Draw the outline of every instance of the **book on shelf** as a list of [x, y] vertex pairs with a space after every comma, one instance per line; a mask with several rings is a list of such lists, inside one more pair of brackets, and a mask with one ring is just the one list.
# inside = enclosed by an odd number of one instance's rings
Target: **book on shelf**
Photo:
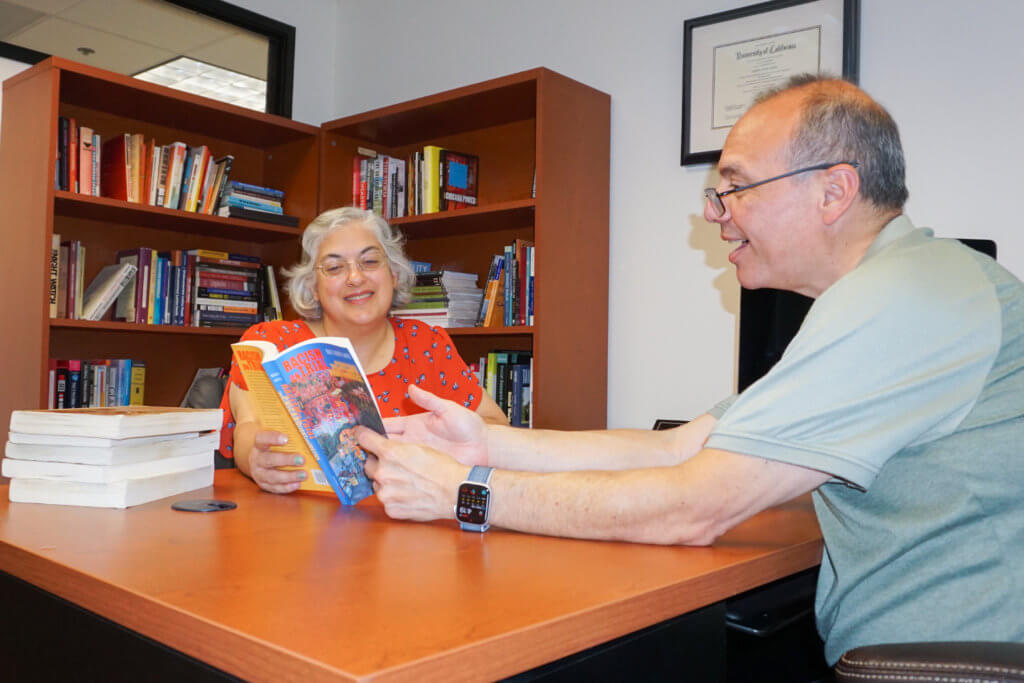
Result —
[[217, 215], [224, 217], [235, 218], [256, 221], [291, 227], [297, 227], [299, 224], [299, 217], [285, 214], [278, 214], [235, 205], [223, 205], [217, 210]]
[[132, 195], [131, 184], [131, 157], [130, 134], [124, 133], [111, 137], [102, 143], [101, 174], [101, 191], [103, 196], [129, 202]]
[[77, 191], [82, 194], [93, 195], [93, 145], [95, 134], [92, 128], [80, 125], [78, 133], [78, 157], [77, 162], [78, 168]]
[[280, 353], [271, 342], [247, 341], [231, 344], [234, 357], [242, 373], [263, 427], [286, 434], [287, 445], [272, 447], [276, 451], [300, 453], [306, 464], [286, 469], [303, 469], [307, 474], [300, 487], [304, 490], [333, 491], [344, 505], [353, 504], [372, 494], [372, 486], [363, 469], [366, 456], [355, 440], [353, 432], [356, 425], [364, 425], [384, 435], [383, 425], [372, 391], [353, 348], [346, 338], [321, 337], [297, 344]]
[[423, 200], [422, 214], [433, 213], [440, 211], [439, 195], [440, 175], [440, 158], [443, 148], [433, 145], [424, 146], [423, 155], [422, 190]]
[[95, 277], [83, 294], [82, 314], [80, 319], [98, 321], [103, 317], [130, 282], [133, 282], [138, 267], [129, 262], [122, 262], [118, 264], [105, 266]]
[[111, 407], [128, 405], [131, 397], [131, 379], [134, 365], [142, 362], [123, 359], [50, 359], [50, 386], [48, 408], [67, 408]]
[[530, 417], [532, 389], [532, 351], [495, 350], [480, 359], [479, 365], [482, 370], [482, 386], [492, 397], [507, 417], [511, 426], [527, 427], [532, 425]]
[[439, 162], [440, 192], [439, 202], [441, 210], [449, 210], [465, 208], [478, 205], [478, 186], [479, 158], [475, 155], [445, 149], [440, 152]]
[[49, 313], [50, 318], [54, 318], [58, 317], [58, 297], [60, 274], [60, 244], [61, 240], [59, 234], [54, 233], [51, 238], [51, 245], [49, 267], [49, 287], [48, 291]]

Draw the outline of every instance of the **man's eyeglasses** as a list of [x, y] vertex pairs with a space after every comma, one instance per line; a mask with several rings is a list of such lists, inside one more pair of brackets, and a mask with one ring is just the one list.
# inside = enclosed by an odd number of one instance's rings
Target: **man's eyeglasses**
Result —
[[387, 262], [383, 253], [375, 249], [360, 254], [358, 258], [352, 261], [339, 258], [329, 258], [315, 268], [329, 278], [343, 277], [348, 276], [351, 268], [356, 268], [362, 273], [366, 273], [376, 271]]
[[716, 215], [720, 217], [725, 214], [726, 208], [722, 199], [723, 197], [794, 175], [807, 172], [828, 169], [840, 164], [847, 164], [856, 168], [860, 164], [855, 161], [841, 161], [832, 163], [823, 163], [787, 172], [783, 174], [742, 186], [719, 192], [714, 188], [705, 188], [704, 193], [706, 201], [710, 203]]

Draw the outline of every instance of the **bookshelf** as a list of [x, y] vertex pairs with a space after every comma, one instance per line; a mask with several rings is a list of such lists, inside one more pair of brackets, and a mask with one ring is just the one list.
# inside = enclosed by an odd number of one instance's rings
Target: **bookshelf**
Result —
[[[542, 67], [324, 123], [320, 181], [320, 210], [351, 204], [352, 158], [360, 146], [403, 158], [429, 144], [477, 155], [480, 160], [479, 206], [473, 208], [392, 219], [408, 238], [407, 250], [412, 259], [430, 261], [435, 267], [474, 272], [483, 284], [493, 255], [517, 238], [531, 240], [536, 244], [535, 325], [529, 327], [448, 329], [467, 363], [494, 349], [532, 350], [534, 359], [533, 410], [535, 427], [570, 429], [604, 428], [607, 408], [607, 325], [610, 96]], [[536, 198], [530, 197], [536, 168]]]
[[[485, 277], [493, 254], [516, 238], [531, 239], [537, 246], [535, 326], [449, 330], [463, 357], [470, 361], [495, 348], [534, 351], [534, 426], [596, 429], [605, 426], [607, 379], [609, 96], [545, 69], [536, 69], [326, 123], [319, 128], [209, 100], [58, 58], [50, 58], [4, 82], [0, 157], [0, 196], [4, 204], [3, 247], [0, 251], [0, 311], [7, 333], [0, 363], [5, 389], [0, 395], [0, 420], [7, 425], [11, 409], [46, 406], [49, 358], [130, 358], [146, 362], [146, 404], [178, 405], [197, 368], [228, 364], [230, 343], [244, 331], [48, 318], [49, 255], [52, 235], [81, 240], [87, 247], [86, 283], [122, 249], [145, 246], [160, 250], [203, 248], [257, 255], [277, 270], [298, 261], [301, 229], [192, 213], [54, 190], [58, 116], [72, 117], [105, 137], [132, 131], [166, 144], [178, 140], [235, 156], [232, 178], [285, 191], [285, 212], [298, 216], [303, 227], [322, 210], [351, 203], [351, 160], [358, 145], [401, 156], [430, 143], [477, 154], [481, 164], [480, 207], [394, 220], [408, 237], [410, 257]], [[536, 199], [530, 196], [536, 168]]]
[[317, 214], [319, 128], [182, 93], [58, 58], [50, 58], [4, 83], [0, 162], [0, 193], [4, 208], [4, 246], [0, 251], [0, 317], [6, 321], [5, 350], [0, 360], [6, 390], [0, 396], [0, 420], [7, 425], [11, 409], [46, 406], [48, 358], [129, 358], [146, 361], [146, 404], [178, 405], [198, 368], [225, 365], [230, 361], [229, 343], [241, 335], [242, 329], [215, 329], [48, 318], [48, 260], [52, 234], [82, 241], [87, 246], [86, 283], [105, 265], [115, 262], [117, 250], [145, 246], [160, 250], [203, 248], [256, 255], [277, 268], [293, 263], [299, 255], [299, 229], [249, 221], [217, 217], [54, 190], [54, 181], [58, 116], [67, 116], [93, 128], [104, 138], [126, 132], [141, 133], [163, 145], [179, 140], [191, 145], [207, 145], [217, 154], [234, 154], [233, 178], [282, 189], [286, 194], [286, 211], [307, 222]]

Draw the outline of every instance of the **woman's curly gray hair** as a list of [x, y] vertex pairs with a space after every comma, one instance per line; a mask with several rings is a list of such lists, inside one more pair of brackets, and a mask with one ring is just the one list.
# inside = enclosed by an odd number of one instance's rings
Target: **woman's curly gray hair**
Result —
[[373, 212], [351, 207], [343, 207], [325, 211], [312, 221], [303, 232], [302, 241], [303, 254], [300, 263], [282, 272], [287, 279], [286, 286], [292, 306], [299, 315], [308, 320], [319, 320], [324, 313], [316, 294], [317, 258], [322, 243], [330, 235], [336, 231], [352, 225], [363, 225], [370, 229], [382, 246], [388, 259], [390, 268], [397, 281], [391, 305], [392, 310], [408, 302], [411, 298], [411, 289], [415, 281], [415, 276], [410, 263], [403, 250], [404, 237], [383, 219]]

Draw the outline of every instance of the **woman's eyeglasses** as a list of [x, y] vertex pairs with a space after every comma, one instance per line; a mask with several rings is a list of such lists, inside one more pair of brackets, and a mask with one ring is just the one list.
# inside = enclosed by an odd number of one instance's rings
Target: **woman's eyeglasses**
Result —
[[329, 278], [344, 277], [349, 275], [351, 268], [356, 268], [361, 274], [375, 271], [382, 267], [387, 261], [383, 253], [377, 250], [361, 253], [358, 258], [351, 261], [339, 258], [329, 258], [315, 268]]

